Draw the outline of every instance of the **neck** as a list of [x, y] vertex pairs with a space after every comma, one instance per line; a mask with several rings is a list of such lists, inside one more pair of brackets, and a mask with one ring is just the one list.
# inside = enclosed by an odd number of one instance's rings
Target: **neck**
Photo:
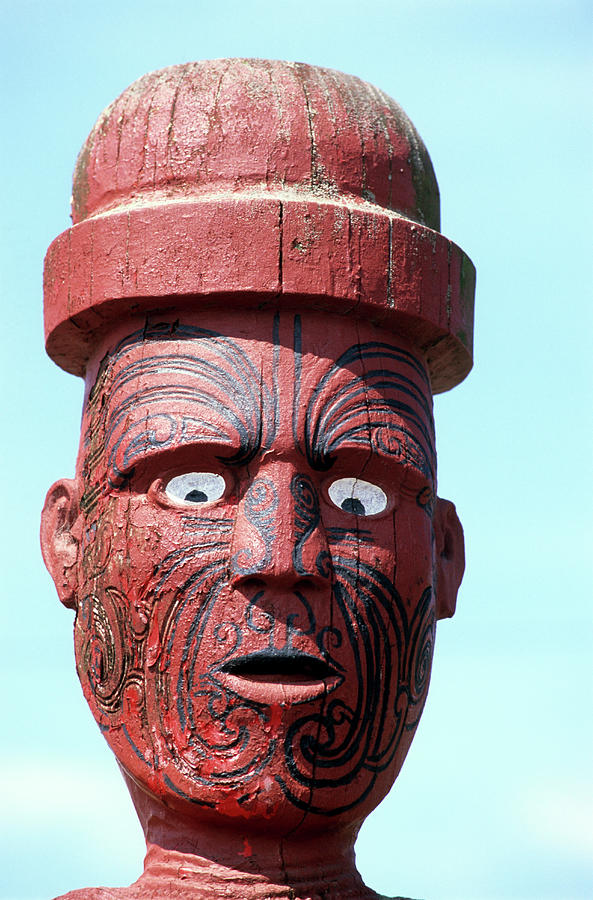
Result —
[[309, 833], [298, 828], [288, 835], [282, 835], [273, 827], [254, 831], [244, 819], [236, 823], [210, 822], [186, 818], [146, 795], [134, 785], [129, 786], [145, 833], [147, 848], [144, 872], [134, 887], [138, 897], [174, 896], [180, 900], [276, 900], [319, 900], [332, 898], [346, 900], [369, 900], [378, 896], [365, 887], [355, 867], [354, 841], [358, 828], [353, 825], [337, 830], [329, 822], [326, 830]]

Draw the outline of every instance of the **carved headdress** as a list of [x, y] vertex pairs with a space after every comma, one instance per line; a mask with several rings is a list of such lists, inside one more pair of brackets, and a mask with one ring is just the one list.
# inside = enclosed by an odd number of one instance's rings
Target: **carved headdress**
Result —
[[439, 192], [430, 158], [416, 130], [399, 106], [381, 91], [355, 77], [306, 64], [250, 59], [203, 61], [170, 67], [141, 77], [102, 113], [79, 155], [74, 178], [72, 209], [73, 226], [56, 238], [47, 252], [44, 279], [46, 344], [49, 355], [65, 370], [82, 375], [97, 338], [113, 323], [134, 315], [232, 304], [240, 307], [312, 307], [346, 315], [353, 313], [406, 335], [426, 356], [434, 393], [449, 389], [466, 377], [472, 363], [474, 267], [462, 250], [439, 233]]

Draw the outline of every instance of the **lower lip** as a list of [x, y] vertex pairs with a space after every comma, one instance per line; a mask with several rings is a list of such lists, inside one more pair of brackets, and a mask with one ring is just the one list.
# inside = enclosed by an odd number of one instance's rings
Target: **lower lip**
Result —
[[245, 699], [264, 704], [276, 704], [291, 705], [312, 701], [323, 697], [336, 689], [342, 680], [340, 676], [336, 675], [329, 676], [323, 679], [312, 679], [304, 677], [283, 675], [275, 678], [269, 675], [239, 676], [228, 673], [220, 673], [217, 680], [226, 687]]

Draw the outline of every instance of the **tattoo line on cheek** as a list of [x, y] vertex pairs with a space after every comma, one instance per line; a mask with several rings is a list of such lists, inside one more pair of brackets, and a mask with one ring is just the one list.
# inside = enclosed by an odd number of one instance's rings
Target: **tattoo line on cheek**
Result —
[[187, 531], [215, 530], [221, 533], [227, 533], [232, 530], [234, 518], [217, 518], [214, 516], [211, 518], [188, 514], [181, 517], [182, 527]]
[[347, 544], [373, 544], [373, 537], [371, 531], [360, 528], [357, 522], [355, 527], [345, 527], [327, 526], [325, 529], [328, 543]]

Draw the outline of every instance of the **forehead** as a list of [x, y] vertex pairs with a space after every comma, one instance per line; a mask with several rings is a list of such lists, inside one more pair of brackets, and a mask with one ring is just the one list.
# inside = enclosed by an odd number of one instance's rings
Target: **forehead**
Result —
[[[131, 384], [130, 378], [143, 378], [133, 386], [136, 390], [167, 377], [168, 372], [177, 371], [177, 378], [200, 379], [216, 372], [235, 376], [239, 388], [255, 368], [258, 372], [289, 382], [297, 375], [303, 388], [308, 381], [314, 386], [322, 373], [331, 367], [333, 379], [347, 380], [349, 375], [369, 373], [378, 368], [401, 372], [403, 385], [406, 377], [430, 398], [430, 385], [425, 364], [420, 353], [403, 338], [364, 321], [328, 313], [307, 311], [303, 313], [262, 311], [230, 312], [218, 310], [193, 319], [187, 315], [182, 322], [155, 322], [126, 333], [117, 341], [112, 340], [100, 354], [103, 358], [99, 376], [109, 369], [110, 378], [91, 376], [96, 388], [103, 389], [107, 397]], [[204, 360], [204, 368], [199, 370], [186, 365], [188, 358]]]
[[[124, 443], [148, 449], [148, 433], [153, 433], [153, 450], [167, 441], [182, 443], [223, 443], [242, 458], [280, 443], [298, 445], [314, 464], [322, 465], [323, 454], [331, 454], [337, 446], [371, 444], [374, 449], [398, 440], [398, 430], [410, 436], [409, 453], [426, 457], [422, 467], [433, 469], [434, 450], [430, 385], [423, 360], [406, 342], [367, 323], [323, 313], [255, 312], [240, 316], [220, 311], [193, 321], [150, 324], [122, 338], [106, 355], [88, 401], [87, 420], [101, 414], [101, 436], [107, 446]], [[97, 420], [92, 429], [97, 434]]]

